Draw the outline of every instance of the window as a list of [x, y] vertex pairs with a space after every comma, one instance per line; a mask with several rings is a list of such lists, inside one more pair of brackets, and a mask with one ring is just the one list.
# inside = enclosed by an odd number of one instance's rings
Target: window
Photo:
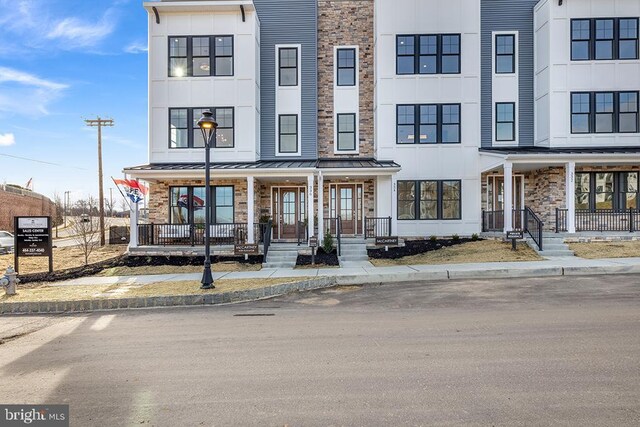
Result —
[[636, 170], [635, 172], [602, 172], [576, 173], [576, 209], [588, 210], [605, 209], [614, 210], [619, 212], [631, 209], [640, 209], [640, 201], [638, 197], [639, 174]]
[[396, 38], [396, 72], [398, 75], [409, 74], [460, 74], [461, 34], [440, 34], [438, 35], [398, 35]]
[[398, 181], [398, 220], [454, 220], [461, 219], [461, 180], [423, 180], [421, 181]]
[[298, 149], [298, 115], [279, 115], [279, 153], [297, 153]]
[[638, 92], [598, 92], [594, 93], [571, 93], [571, 130], [573, 134], [584, 133], [638, 133], [639, 129], [638, 114]]
[[202, 111], [209, 110], [213, 113], [214, 118], [218, 124], [216, 131], [216, 139], [212, 146], [214, 148], [234, 148], [234, 108], [230, 107], [206, 107], [204, 108], [169, 108], [169, 114], [170, 118], [169, 141], [169, 148], [202, 148], [205, 146], [203, 137], [200, 129], [197, 124], [202, 115]]
[[496, 137], [496, 141], [515, 141], [515, 103], [496, 103], [496, 131], [495, 129]]
[[495, 40], [495, 56], [496, 54], [495, 71], [498, 74], [508, 74], [515, 73], [515, 35], [511, 34], [507, 35], [496, 35]]
[[337, 86], [356, 86], [356, 50], [353, 48], [344, 48], [342, 49], [337, 49]]
[[576, 61], [581, 60], [607, 60], [618, 59], [622, 60], [633, 59], [638, 59], [638, 18], [600, 18], [596, 19], [575, 19], [571, 21], [571, 59]]
[[213, 188], [214, 194], [214, 212], [212, 216], [215, 224], [234, 223], [234, 186], [217, 186]]
[[638, 92], [621, 92], [619, 95], [619, 119], [618, 123], [619, 127], [619, 132], [624, 133], [638, 133], [638, 113], [639, 109], [638, 100]]
[[298, 48], [279, 48], [279, 86], [298, 86]]
[[[171, 224], [204, 224], [206, 213], [206, 191], [205, 187], [170, 187], [170, 216], [169, 220]], [[234, 186], [216, 186], [211, 189], [213, 196], [212, 216], [212, 224], [234, 223]]]
[[[210, 76], [233, 76], [233, 36], [190, 36], [188, 37], [169, 37], [169, 77], [187, 77], [191, 76], [195, 77]], [[211, 48], [213, 42], [214, 49]]]
[[[428, 104], [424, 105], [397, 105], [397, 144], [411, 144], [460, 143], [460, 129], [461, 123], [460, 104]], [[415, 138], [417, 134], [420, 138]]]
[[595, 133], [609, 133], [613, 132], [614, 106], [613, 102], [614, 94], [612, 93], [595, 93]]
[[352, 151], [356, 150], [356, 114], [338, 114], [337, 117], [337, 151]]

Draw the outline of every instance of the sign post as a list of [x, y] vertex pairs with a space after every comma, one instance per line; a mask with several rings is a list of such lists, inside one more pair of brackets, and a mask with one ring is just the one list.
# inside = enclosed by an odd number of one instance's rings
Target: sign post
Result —
[[507, 231], [506, 236], [506, 238], [512, 242], [512, 251], [516, 251], [517, 249], [517, 245], [516, 241], [524, 238], [524, 233], [522, 230], [516, 231], [518, 230], [513, 230], [511, 231]]
[[15, 271], [19, 273], [19, 257], [26, 257], [47, 256], [49, 259], [49, 273], [53, 273], [52, 238], [51, 216], [44, 217], [14, 217], [15, 240], [14, 244], [15, 248], [14, 251]]
[[317, 236], [313, 236], [309, 238], [309, 245], [311, 248], [312, 257], [311, 264], [314, 265], [315, 265], [315, 252], [318, 245], [318, 240]]

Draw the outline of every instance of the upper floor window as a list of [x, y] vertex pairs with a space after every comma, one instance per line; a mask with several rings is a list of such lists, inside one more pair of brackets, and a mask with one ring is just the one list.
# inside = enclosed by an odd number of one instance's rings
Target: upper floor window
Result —
[[352, 151], [356, 150], [356, 115], [351, 113], [352, 114], [337, 114], [337, 151]]
[[495, 131], [496, 135], [496, 141], [515, 141], [515, 103], [496, 103], [496, 127]]
[[400, 75], [405, 74], [456, 74], [460, 73], [460, 64], [461, 38], [460, 34], [439, 34], [437, 35], [398, 35], [396, 38], [396, 73]]
[[495, 73], [500, 74], [508, 74], [515, 73], [515, 34], [499, 34], [495, 36]]
[[215, 148], [234, 148], [234, 107], [208, 107], [206, 108], [169, 108], [169, 148], [203, 148], [205, 145], [202, 133], [197, 123], [201, 116], [203, 111], [210, 110], [218, 124], [216, 131], [216, 138], [212, 145]]
[[422, 105], [397, 105], [397, 144], [411, 144], [460, 143], [460, 128], [461, 124], [460, 109], [460, 104], [426, 104]]
[[352, 48], [341, 48], [337, 50], [337, 86], [356, 86], [356, 49]]
[[298, 152], [298, 115], [279, 115], [279, 145], [278, 149], [279, 153], [292, 153], [294, 154]]
[[182, 36], [180, 37], [169, 37], [169, 77], [186, 77], [191, 76], [195, 77], [208, 76], [233, 76], [233, 36]]
[[589, 60], [638, 59], [638, 18], [599, 18], [595, 19], [572, 19], [571, 24], [571, 60]]
[[285, 48], [279, 48], [278, 54], [279, 56], [279, 86], [298, 86], [298, 48], [294, 47], [287, 47]]
[[580, 133], [638, 133], [640, 125], [639, 120], [639, 92], [584, 92], [571, 94], [571, 132], [575, 134]]

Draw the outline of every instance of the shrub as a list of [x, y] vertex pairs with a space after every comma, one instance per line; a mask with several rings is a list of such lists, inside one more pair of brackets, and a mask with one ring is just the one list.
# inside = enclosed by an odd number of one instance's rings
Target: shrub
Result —
[[323, 239], [322, 246], [323, 250], [328, 254], [329, 253], [333, 250], [333, 246], [334, 242], [333, 237], [330, 232], [326, 232]]
[[458, 241], [460, 238], [458, 234], [453, 234], [452, 236], [452, 240], [454, 241]]
[[433, 235], [431, 236], [430, 236], [429, 240], [433, 242], [437, 241], [437, 236]]
[[477, 233], [473, 233], [471, 237], [472, 242], [473, 241], [475, 241], [479, 240], [479, 235]]

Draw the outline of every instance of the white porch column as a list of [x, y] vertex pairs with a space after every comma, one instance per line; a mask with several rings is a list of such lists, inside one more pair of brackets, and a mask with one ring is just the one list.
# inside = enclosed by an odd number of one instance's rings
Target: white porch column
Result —
[[513, 228], [513, 223], [512, 221], [513, 217], [512, 213], [513, 209], [513, 182], [512, 163], [508, 161], [504, 163], [504, 189], [503, 198], [504, 220], [504, 232], [511, 231]]
[[138, 220], [138, 204], [132, 202], [130, 213], [130, 239], [129, 248], [138, 248], [138, 230], [137, 226]]
[[565, 184], [566, 188], [565, 192], [566, 196], [567, 222], [567, 233], [576, 233], [575, 208], [575, 162], [569, 162], [565, 164]]
[[322, 172], [319, 172], [318, 177], [318, 234], [318, 239], [321, 243], [323, 238], [324, 216], [324, 208], [323, 210], [324, 202], [323, 198], [324, 194], [324, 185]]
[[307, 218], [308, 216], [308, 237], [313, 236], [314, 232], [314, 175], [308, 175], [308, 189], [307, 193], [308, 201]]
[[251, 244], [255, 243], [254, 234], [255, 210], [255, 201], [254, 184], [255, 180], [253, 176], [248, 176], [247, 179], [247, 243]]
[[391, 235], [395, 236], [399, 235], [398, 231], [397, 212], [398, 212], [397, 207], [397, 178], [394, 173], [391, 178], [392, 183], [391, 188]]

